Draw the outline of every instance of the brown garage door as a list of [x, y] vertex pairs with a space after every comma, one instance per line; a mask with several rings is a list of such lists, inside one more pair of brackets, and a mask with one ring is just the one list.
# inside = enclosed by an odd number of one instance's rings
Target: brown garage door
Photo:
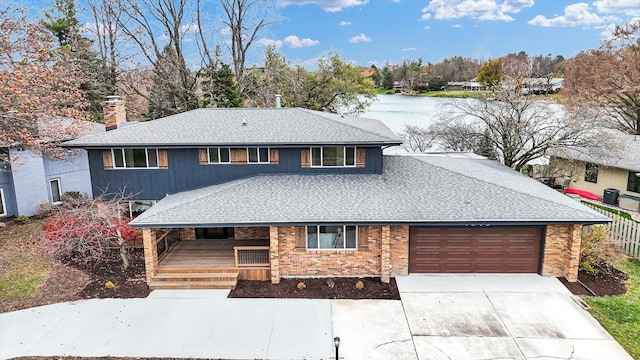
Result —
[[538, 273], [541, 244], [541, 228], [478, 227], [466, 228], [438, 228], [410, 227], [409, 271], [413, 273]]

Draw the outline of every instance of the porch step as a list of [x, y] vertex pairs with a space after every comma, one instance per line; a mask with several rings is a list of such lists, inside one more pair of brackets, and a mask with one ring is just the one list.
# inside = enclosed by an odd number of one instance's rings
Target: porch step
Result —
[[209, 268], [205, 267], [199, 268], [193, 266], [177, 267], [168, 267], [163, 265], [156, 270], [156, 276], [160, 274], [183, 274], [218, 273], [233, 273], [238, 271], [234, 268]]
[[235, 289], [237, 281], [192, 281], [188, 282], [182, 281], [154, 281], [149, 284], [149, 288], [153, 290], [156, 289]]
[[176, 272], [169, 272], [169, 269], [163, 269], [163, 272], [158, 271], [149, 285], [150, 289], [235, 289], [239, 273], [234, 270], [221, 271], [225, 269], [193, 269]]

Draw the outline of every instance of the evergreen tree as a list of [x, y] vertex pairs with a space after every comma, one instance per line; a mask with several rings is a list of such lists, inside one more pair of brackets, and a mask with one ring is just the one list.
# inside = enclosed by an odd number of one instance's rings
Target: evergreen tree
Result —
[[225, 108], [238, 107], [242, 107], [243, 103], [238, 91], [238, 86], [235, 80], [234, 73], [229, 65], [222, 63], [219, 67], [214, 64], [210, 64], [202, 71], [201, 75], [203, 78], [201, 85], [203, 93], [201, 107], [221, 107]]

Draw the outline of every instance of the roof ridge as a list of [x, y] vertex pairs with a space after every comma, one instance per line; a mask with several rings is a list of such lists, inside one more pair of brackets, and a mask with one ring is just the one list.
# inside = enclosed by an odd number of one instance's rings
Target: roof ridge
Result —
[[[472, 179], [494, 186], [521, 194], [561, 206], [565, 208], [571, 209], [583, 213], [588, 214], [590, 213], [581, 209], [573, 208], [559, 202], [539, 197], [529, 193], [524, 192], [499, 184], [495, 183], [476, 177], [467, 175], [467, 174], [448, 169], [441, 166], [425, 162], [420, 160], [415, 157], [410, 156], [394, 155], [389, 155], [387, 156], [404, 157], [409, 158], [420, 163], [435, 167], [450, 173], [452, 173]], [[471, 160], [484, 161], [494, 161], [496, 160], [484, 159], [473, 159]]]
[[[333, 119], [326, 115], [340, 116], [344, 119], [345, 115], [339, 114], [330, 113], [314, 110], [303, 108], [297, 107], [291, 109], [297, 109], [309, 113], [321, 113], [316, 115], [322, 118], [337, 124], [339, 124], [368, 133], [369, 134], [388, 139], [392, 139], [381, 134], [359, 127], [347, 122], [343, 122]], [[382, 123], [380, 120], [369, 118], [364, 118], [349, 116], [350, 117], [359, 119], [370, 120]], [[399, 141], [401, 139], [396, 139]]]

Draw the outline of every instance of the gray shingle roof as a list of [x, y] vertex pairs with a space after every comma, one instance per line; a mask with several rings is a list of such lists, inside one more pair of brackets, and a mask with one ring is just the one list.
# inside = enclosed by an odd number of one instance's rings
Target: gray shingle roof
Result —
[[616, 131], [605, 133], [607, 138], [602, 140], [612, 144], [607, 154], [593, 154], [583, 149], [550, 149], [547, 153], [550, 155], [587, 162], [634, 171], [640, 171], [640, 135], [632, 135]]
[[491, 160], [421, 155], [397, 155], [384, 157], [384, 174], [377, 175], [263, 175], [167, 196], [132, 222], [135, 227], [266, 225], [317, 223], [381, 223], [394, 224], [403, 223], [426, 224], [504, 224], [559, 223], [604, 223], [608, 219], [560, 193]]
[[243, 109], [198, 109], [175, 115], [150, 121], [130, 124], [119, 129], [84, 137], [64, 143], [63, 146], [93, 148], [121, 146], [147, 146], [172, 147], [230, 145], [285, 145], [326, 144], [401, 144], [397, 136], [380, 121], [339, 115], [297, 108], [283, 108]]

